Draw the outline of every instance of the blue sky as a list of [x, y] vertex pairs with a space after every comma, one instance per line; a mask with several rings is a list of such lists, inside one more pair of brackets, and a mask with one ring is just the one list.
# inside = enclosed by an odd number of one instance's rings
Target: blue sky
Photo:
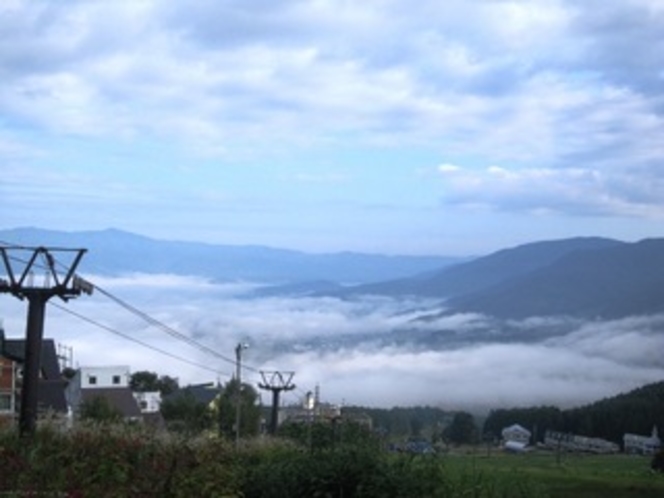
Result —
[[528, 241], [582, 235], [602, 235], [631, 241], [661, 235], [664, 218], [664, 3], [658, 0], [592, 1], [438, 1], [252, 0], [177, 2], [166, 0], [124, 1], [5, 1], [0, 4], [0, 205], [3, 228], [30, 226], [67, 230], [90, 230], [116, 227], [159, 238], [231, 244], [259, 244], [320, 252], [344, 250], [408, 254], [475, 255]]

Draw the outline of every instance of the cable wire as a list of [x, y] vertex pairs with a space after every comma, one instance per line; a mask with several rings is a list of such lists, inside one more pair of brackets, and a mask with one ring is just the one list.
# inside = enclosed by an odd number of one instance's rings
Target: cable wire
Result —
[[[101, 294], [144, 321], [150, 325], [159, 329], [176, 339], [181, 341], [202, 352], [227, 362], [236, 366], [236, 360], [220, 353], [205, 345], [178, 331], [156, 319], [108, 291], [93, 283], [89, 282], [97, 292]], [[259, 373], [262, 371], [245, 363], [241, 363], [241, 368], [254, 373]], [[8, 243], [5, 241], [0, 241], [6, 248], [23, 249], [31, 249], [26, 247]], [[14, 256], [7, 256], [11, 259], [25, 264], [28, 262]], [[80, 318], [93, 324], [94, 321], [80, 314]], [[122, 336], [135, 342], [139, 340], [123, 334]], [[66, 266], [54, 259], [55, 264], [66, 268]], [[104, 329], [106, 327], [100, 324]]]
[[86, 322], [109, 332], [147, 348], [158, 353], [162, 354], [171, 358], [201, 369], [206, 370], [219, 374], [229, 376], [227, 374], [208, 366], [197, 363], [157, 347], [153, 346], [119, 331], [108, 326], [98, 322], [57, 303], [49, 302], [49, 305], [61, 310]]

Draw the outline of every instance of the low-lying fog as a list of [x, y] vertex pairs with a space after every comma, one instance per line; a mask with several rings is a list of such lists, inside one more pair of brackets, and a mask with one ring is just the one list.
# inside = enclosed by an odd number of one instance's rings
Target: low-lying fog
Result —
[[[297, 389], [284, 394], [285, 403], [298, 402], [305, 392], [319, 385], [322, 401], [383, 407], [424, 404], [450, 409], [485, 410], [489, 408], [551, 404], [563, 407], [580, 405], [664, 379], [664, 316], [638, 317], [614, 321], [581, 322], [562, 318], [532, 318], [524, 321], [500, 323], [477, 315], [444, 315], [442, 304], [431, 301], [408, 301], [379, 298], [344, 300], [332, 298], [246, 298], [254, 284], [219, 284], [193, 277], [137, 275], [120, 278], [87, 277], [96, 285], [179, 332], [225, 356], [225, 360], [198, 350], [124, 309], [100, 292], [64, 303], [55, 297], [47, 309], [45, 336], [73, 348], [74, 366], [127, 365], [132, 371], [149, 370], [179, 378], [181, 384], [217, 381], [226, 382], [235, 370], [235, 346], [242, 341], [250, 345], [243, 353], [243, 380], [255, 384], [261, 380], [259, 371], [293, 371]], [[26, 304], [6, 294], [0, 301], [7, 337], [24, 337]], [[110, 332], [109, 328], [194, 363], [199, 367], [145, 347]], [[105, 329], [64, 311], [61, 307], [101, 324]], [[269, 403], [267, 392], [262, 398]]]

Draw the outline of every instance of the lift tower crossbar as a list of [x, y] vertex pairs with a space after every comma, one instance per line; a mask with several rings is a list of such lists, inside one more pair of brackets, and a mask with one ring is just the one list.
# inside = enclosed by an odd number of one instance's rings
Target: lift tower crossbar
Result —
[[271, 372], [260, 371], [263, 381], [264, 382], [258, 384], [259, 388], [271, 391], [272, 393], [272, 402], [271, 419], [269, 429], [269, 433], [272, 435], [276, 434], [278, 422], [279, 397], [282, 391], [289, 391], [295, 389], [295, 385], [290, 382], [294, 376], [294, 372], [281, 372], [277, 371]]
[[[8, 293], [22, 300], [28, 300], [28, 306], [22, 388], [19, 421], [19, 431], [22, 436], [30, 436], [35, 433], [38, 405], [38, 387], [46, 302], [55, 295], [65, 301], [82, 293], [91, 294], [94, 286], [75, 274], [76, 268], [87, 249], [6, 246], [0, 248], [0, 253], [6, 278], [0, 277], [0, 293]], [[63, 254], [68, 262], [68, 266], [55, 259], [54, 254]], [[43, 273], [43, 281], [38, 285], [35, 280], [35, 272]], [[24, 259], [26, 253], [30, 255], [28, 259]], [[63, 267], [64, 271], [59, 271], [59, 267]]]

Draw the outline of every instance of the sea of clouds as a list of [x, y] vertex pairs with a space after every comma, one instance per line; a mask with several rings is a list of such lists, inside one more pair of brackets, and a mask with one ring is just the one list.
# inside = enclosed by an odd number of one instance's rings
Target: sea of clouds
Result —
[[[567, 318], [536, 317], [516, 322], [499, 322], [480, 315], [445, 315], [443, 303], [370, 297], [348, 300], [329, 297], [248, 297], [259, 285], [251, 283], [219, 283], [200, 278], [169, 275], [129, 275], [115, 278], [92, 276], [87, 277], [102, 291], [65, 302], [53, 297], [47, 308], [45, 336], [73, 349], [73, 366], [126, 365], [131, 371], [148, 370], [178, 378], [181, 384], [228, 381], [235, 372], [235, 348], [240, 342], [249, 344], [242, 356], [243, 381], [257, 385], [262, 379], [261, 372], [294, 372], [293, 381], [297, 388], [284, 394], [284, 403], [297, 403], [318, 385], [323, 402], [382, 407], [420, 405], [485, 412], [491, 408], [540, 405], [577, 406], [664, 379], [664, 316], [635, 317], [618, 320], [584, 322]], [[0, 299], [0, 312], [7, 337], [21, 338], [25, 333], [26, 303], [6, 294]], [[118, 298], [168, 327], [156, 326], [111, 300], [104, 292]], [[178, 333], [218, 353], [213, 355], [178, 338]], [[269, 403], [270, 395], [263, 391], [263, 400]]]

